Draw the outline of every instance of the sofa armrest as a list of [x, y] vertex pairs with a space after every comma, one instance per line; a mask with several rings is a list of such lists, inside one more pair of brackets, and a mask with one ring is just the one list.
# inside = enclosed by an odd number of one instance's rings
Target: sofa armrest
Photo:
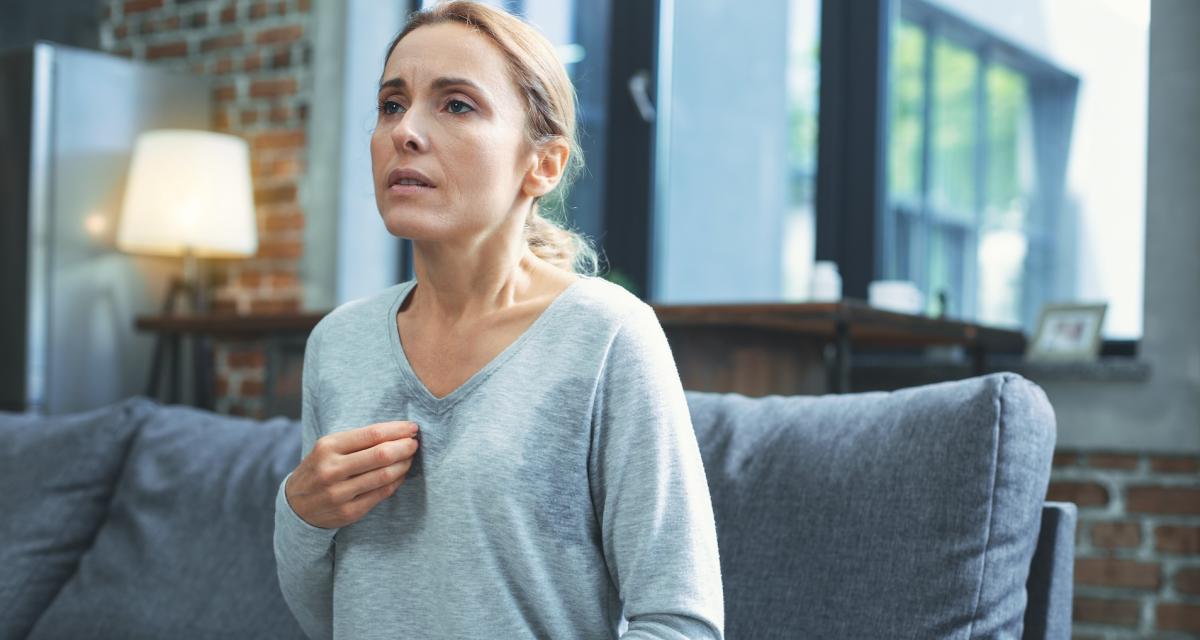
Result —
[[1069, 640], [1071, 635], [1075, 534], [1077, 515], [1076, 505], [1068, 502], [1046, 502], [1043, 507], [1040, 531], [1026, 586], [1027, 602], [1024, 618], [1023, 640]]

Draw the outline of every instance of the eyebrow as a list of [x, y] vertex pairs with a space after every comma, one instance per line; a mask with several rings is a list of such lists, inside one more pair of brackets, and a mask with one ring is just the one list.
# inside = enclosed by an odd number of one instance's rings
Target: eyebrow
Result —
[[[472, 88], [484, 96], [490, 98], [487, 92], [478, 84], [468, 79], [459, 77], [441, 77], [434, 80], [431, 84], [432, 88], [436, 90], [452, 86], [464, 86]], [[381, 82], [379, 86], [379, 93], [388, 88], [406, 89], [407, 85], [404, 79], [397, 77]]]

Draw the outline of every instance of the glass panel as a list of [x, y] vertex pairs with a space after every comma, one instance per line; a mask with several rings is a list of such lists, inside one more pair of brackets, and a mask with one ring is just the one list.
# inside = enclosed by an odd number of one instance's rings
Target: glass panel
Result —
[[1007, 229], [993, 229], [982, 232], [978, 252], [979, 269], [978, 298], [979, 302], [978, 321], [985, 324], [1015, 326], [1022, 324], [1021, 302], [1025, 276], [1024, 266], [1027, 249], [1027, 238], [1019, 231]]
[[1005, 65], [993, 64], [987, 69], [987, 115], [988, 144], [986, 201], [983, 221], [985, 226], [1022, 230], [1026, 227], [1029, 208], [1034, 192], [1034, 177], [1031, 112], [1026, 78]]
[[933, 107], [930, 203], [936, 214], [973, 222], [975, 218], [977, 185], [975, 176], [976, 128], [978, 115], [976, 105], [978, 58], [975, 53], [942, 38], [935, 38], [933, 57]]
[[815, 180], [816, 174], [819, 68], [819, 0], [790, 0], [788, 92], [789, 145], [787, 151], [789, 169], [789, 199], [782, 237], [783, 279], [782, 299], [801, 300], [808, 297], [811, 272], [815, 251]]
[[889, 194], [893, 199], [919, 202], [921, 193], [921, 172], [922, 166], [921, 151], [925, 86], [924, 78], [926, 37], [924, 31], [913, 23], [901, 21], [893, 38], [891, 86], [890, 140], [888, 174]]
[[661, 56], [657, 87], [656, 201], [651, 299], [660, 303], [713, 303], [737, 301], [773, 301], [806, 297], [814, 247], [813, 202], [816, 144], [819, 0], [778, 0], [756, 4], [752, 13], [738, 0], [714, 0], [706, 2], [674, 2], [661, 25], [660, 44], [669, 48]]

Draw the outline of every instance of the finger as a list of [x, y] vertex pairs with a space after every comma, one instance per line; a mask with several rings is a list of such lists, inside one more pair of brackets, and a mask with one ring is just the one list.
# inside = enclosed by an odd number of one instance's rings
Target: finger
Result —
[[328, 438], [333, 450], [338, 453], [347, 454], [363, 450], [385, 441], [411, 436], [416, 433], [418, 427], [414, 421], [388, 421], [373, 424], [355, 429], [331, 434], [322, 438]]
[[389, 440], [364, 450], [344, 455], [336, 462], [340, 477], [349, 478], [394, 464], [399, 461], [409, 459], [413, 457], [419, 445], [417, 439], [410, 437], [394, 440]]
[[369, 511], [371, 507], [394, 493], [395, 489], [392, 483], [360, 494], [355, 497], [350, 503], [353, 507], [363, 512]]
[[354, 477], [346, 481], [345, 491], [352, 497], [349, 501], [353, 502], [363, 495], [381, 489], [385, 489], [405, 479], [413, 461], [408, 459], [383, 468], [374, 470]]

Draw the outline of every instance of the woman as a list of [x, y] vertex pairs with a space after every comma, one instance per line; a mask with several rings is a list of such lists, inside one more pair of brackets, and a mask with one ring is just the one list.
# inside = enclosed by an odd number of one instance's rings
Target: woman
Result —
[[413, 239], [415, 279], [345, 304], [324, 317], [309, 337], [303, 370], [302, 461], [282, 482], [276, 502], [275, 552], [282, 594], [306, 633], [315, 638], [613, 638], [723, 638], [724, 611], [718, 550], [709, 490], [683, 391], [666, 338], [651, 307], [621, 287], [575, 267], [595, 260], [584, 241], [539, 216], [540, 201], [561, 194], [579, 166], [573, 89], [550, 44], [532, 27], [501, 11], [470, 2], [452, 2], [415, 14], [390, 46], [380, 82], [379, 113], [371, 144], [376, 199], [389, 233]]

